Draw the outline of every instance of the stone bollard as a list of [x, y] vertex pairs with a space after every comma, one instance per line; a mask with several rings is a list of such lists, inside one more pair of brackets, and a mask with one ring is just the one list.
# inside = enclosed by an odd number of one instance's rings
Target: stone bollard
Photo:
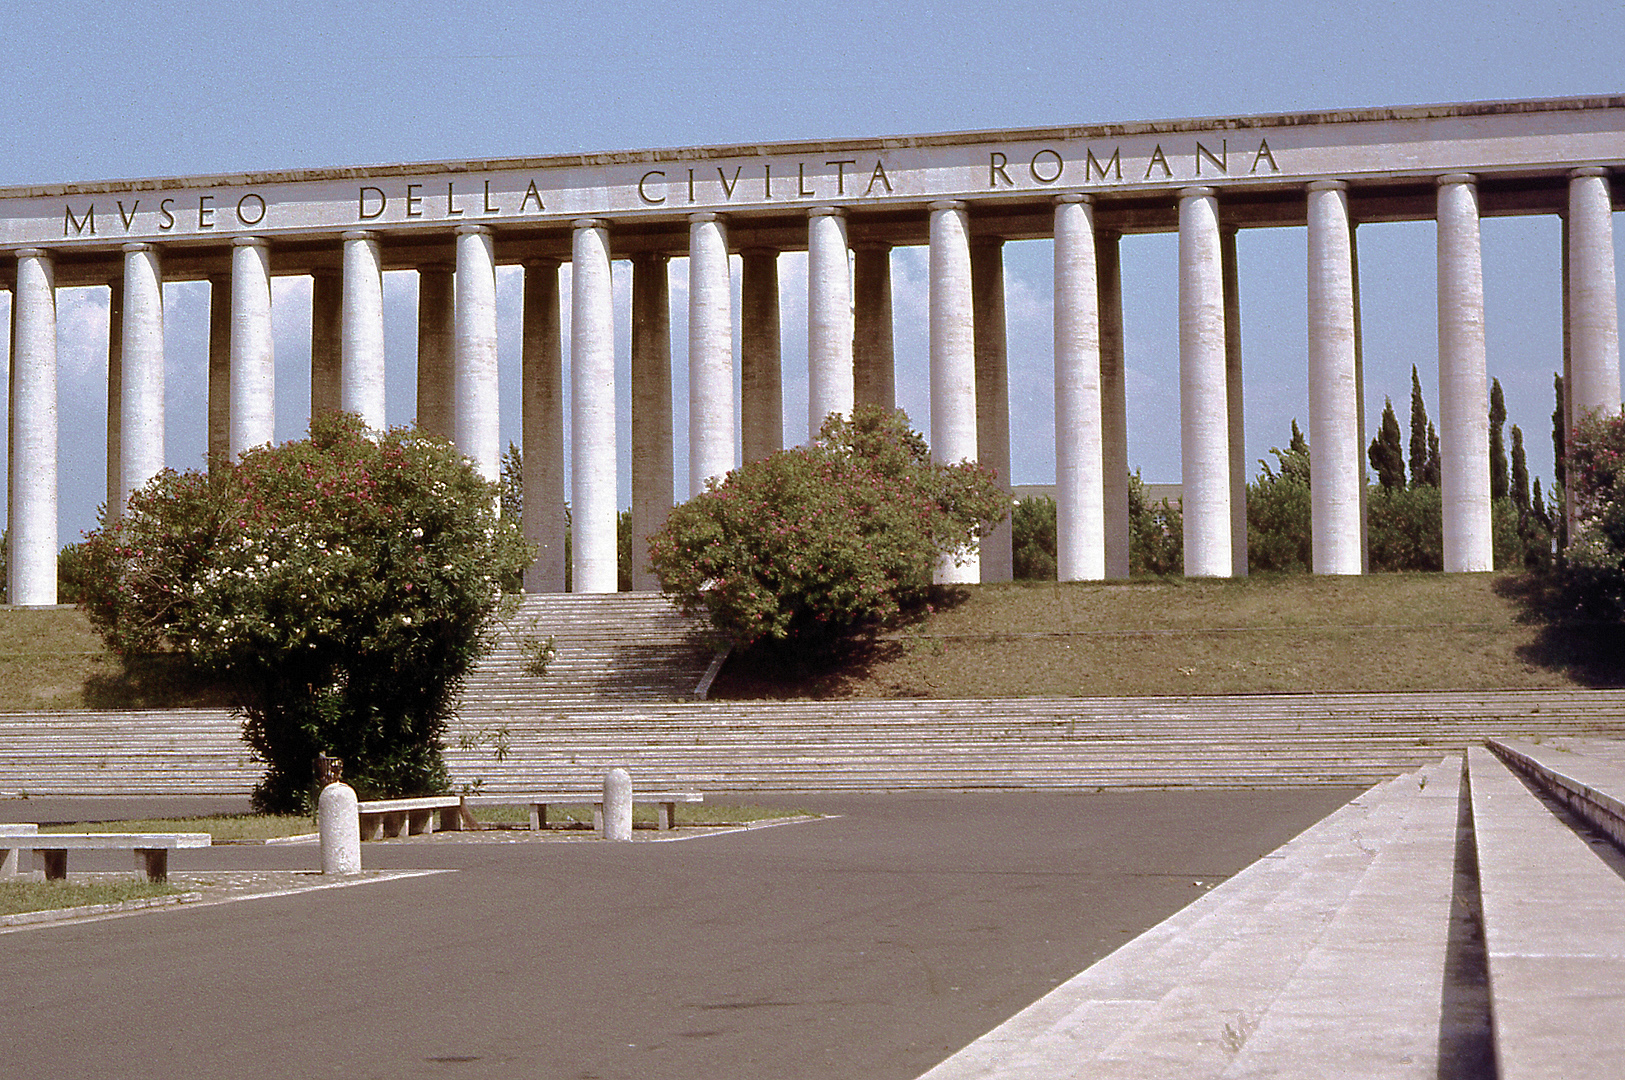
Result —
[[353, 789], [341, 781], [333, 781], [321, 790], [318, 803], [318, 820], [323, 875], [352, 875], [361, 873], [360, 835], [357, 796]]
[[632, 810], [633, 804], [631, 779], [626, 769], [614, 768], [605, 775], [603, 787], [603, 839], [619, 841], [630, 841], [632, 837]]

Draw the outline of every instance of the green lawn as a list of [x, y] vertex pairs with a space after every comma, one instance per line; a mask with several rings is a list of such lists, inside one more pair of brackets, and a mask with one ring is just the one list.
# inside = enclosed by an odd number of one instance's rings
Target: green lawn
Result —
[[103, 644], [83, 612], [72, 608], [30, 609], [0, 607], [0, 711], [67, 710], [93, 708], [181, 707], [224, 704], [220, 690], [197, 678], [177, 657], [160, 657], [126, 667]]
[[132, 879], [89, 883], [58, 881], [0, 881], [0, 916], [40, 910], [51, 910], [91, 905], [110, 904], [177, 894], [183, 890], [169, 884], [139, 881]]
[[201, 817], [145, 819], [126, 821], [101, 821], [42, 826], [41, 833], [60, 832], [120, 833], [131, 832], [207, 832], [218, 842], [241, 840], [259, 840], [311, 833], [316, 832], [316, 824], [311, 818], [301, 815], [234, 814]]

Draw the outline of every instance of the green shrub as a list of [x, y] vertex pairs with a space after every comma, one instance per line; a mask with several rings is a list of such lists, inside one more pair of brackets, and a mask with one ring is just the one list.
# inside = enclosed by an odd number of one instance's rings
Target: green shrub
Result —
[[1056, 580], [1058, 575], [1057, 558], [1057, 509], [1055, 500], [1048, 496], [1036, 496], [1020, 500], [1012, 510], [1012, 525], [1013, 577], [1019, 580]]

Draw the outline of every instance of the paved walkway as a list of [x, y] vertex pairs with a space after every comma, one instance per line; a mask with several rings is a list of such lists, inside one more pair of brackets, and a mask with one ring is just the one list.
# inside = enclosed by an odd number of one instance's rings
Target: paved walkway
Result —
[[[48, 1078], [403, 1077], [689, 1078], [909, 1080], [1346, 801], [1353, 790], [1118, 792], [1084, 796], [1025, 793], [804, 796], [783, 803], [840, 817], [670, 844], [468, 843], [449, 837], [365, 846], [368, 867], [457, 871], [375, 884], [0, 935], [0, 971], [15, 1031], [4, 1058], [20, 1077]], [[175, 874], [297, 870], [312, 865], [314, 849], [284, 846], [175, 853]], [[49, 818], [50, 801], [31, 804]]]

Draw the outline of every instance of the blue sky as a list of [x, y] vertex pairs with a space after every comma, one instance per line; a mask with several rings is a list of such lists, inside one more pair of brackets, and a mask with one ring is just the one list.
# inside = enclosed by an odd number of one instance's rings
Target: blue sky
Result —
[[[813, 138], [827, 138], [1619, 92], [1625, 25], [1618, 3], [1079, 4], [853, 3], [719, 5], [658, 3], [488, 6], [282, 3], [49, 4], [12, 0], [0, 24], [0, 69], [8, 74], [0, 186]], [[1503, 381], [1511, 420], [1525, 429], [1533, 473], [1550, 481], [1551, 378], [1561, 353], [1559, 230], [1554, 218], [1489, 219], [1483, 226], [1490, 373]], [[1249, 459], [1285, 443], [1291, 419], [1306, 420], [1304, 231], [1256, 230], [1239, 237]], [[1404, 423], [1411, 363], [1419, 365], [1431, 411], [1437, 414], [1433, 225], [1426, 222], [1362, 227], [1360, 245], [1368, 429], [1374, 430], [1385, 394], [1394, 397]], [[1176, 237], [1129, 237], [1123, 246], [1131, 459], [1149, 482], [1178, 480]], [[61, 540], [93, 526], [103, 490], [106, 289], [64, 290], [61, 302]], [[1053, 480], [1048, 243], [1007, 247], [1013, 427], [1039, 433], [1014, 445], [1013, 481], [1042, 484]], [[185, 468], [202, 462], [205, 287], [167, 286], [169, 465]], [[278, 437], [297, 437], [308, 415], [308, 283], [289, 277], [277, 283]], [[919, 428], [927, 425], [923, 248], [894, 260], [899, 400]], [[805, 438], [805, 257], [782, 257], [787, 442]], [[412, 420], [415, 276], [388, 274], [389, 423]], [[518, 439], [518, 277], [502, 275], [503, 440]], [[683, 394], [684, 262], [673, 261], [674, 375]], [[1616, 213], [1616, 247], [1625, 252], [1625, 229]]]

